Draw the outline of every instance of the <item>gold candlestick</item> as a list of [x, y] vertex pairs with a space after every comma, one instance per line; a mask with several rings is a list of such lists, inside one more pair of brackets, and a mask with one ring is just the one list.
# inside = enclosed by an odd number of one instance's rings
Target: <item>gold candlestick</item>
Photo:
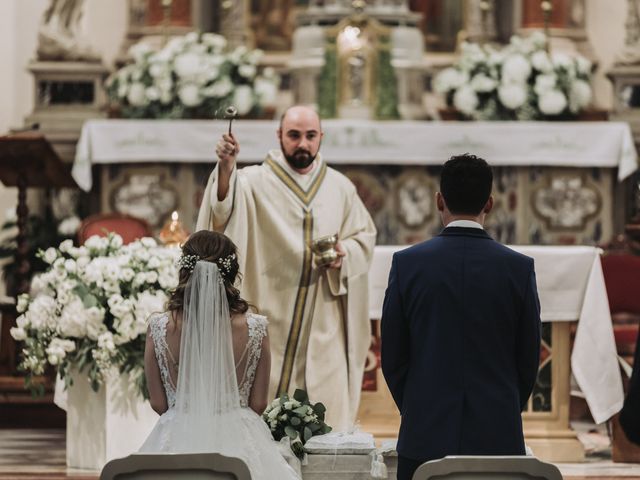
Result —
[[179, 216], [177, 211], [174, 211], [171, 216], [171, 219], [166, 222], [159, 235], [159, 238], [162, 243], [168, 246], [179, 246], [185, 242], [188, 237], [188, 233], [184, 228], [182, 224], [179, 220]]
[[543, 0], [540, 2], [540, 6], [543, 13], [544, 32], [546, 39], [546, 50], [548, 54], [550, 50], [549, 33], [549, 27], [553, 6], [552, 0]]

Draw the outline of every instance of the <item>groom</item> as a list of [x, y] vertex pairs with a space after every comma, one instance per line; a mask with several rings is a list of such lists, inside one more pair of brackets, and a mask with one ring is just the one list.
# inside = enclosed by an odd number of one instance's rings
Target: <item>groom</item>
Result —
[[537, 375], [540, 343], [540, 311], [533, 260], [494, 241], [483, 229], [483, 224], [494, 203], [491, 194], [493, 175], [490, 167], [484, 160], [473, 155], [466, 154], [452, 157], [444, 166], [436, 199], [445, 229], [435, 238], [394, 254], [383, 309], [381, 338], [382, 371], [402, 417], [398, 441], [398, 479], [410, 479], [420, 463], [450, 455], [523, 455], [525, 451], [520, 410], [525, 408]]

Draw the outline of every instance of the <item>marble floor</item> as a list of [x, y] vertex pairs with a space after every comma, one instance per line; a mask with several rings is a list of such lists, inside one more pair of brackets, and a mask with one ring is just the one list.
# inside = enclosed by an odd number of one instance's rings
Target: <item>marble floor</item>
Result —
[[[38, 479], [57, 480], [68, 479], [81, 480], [98, 479], [98, 472], [67, 469], [65, 465], [65, 431], [58, 429], [53, 430], [43, 429], [0, 429], [0, 480], [8, 479], [33, 480]], [[640, 464], [627, 464], [613, 463], [610, 458], [610, 448], [606, 434], [592, 426], [574, 425], [587, 452], [587, 461], [579, 464], [557, 464], [565, 479], [574, 480], [609, 479], [640, 480]]]

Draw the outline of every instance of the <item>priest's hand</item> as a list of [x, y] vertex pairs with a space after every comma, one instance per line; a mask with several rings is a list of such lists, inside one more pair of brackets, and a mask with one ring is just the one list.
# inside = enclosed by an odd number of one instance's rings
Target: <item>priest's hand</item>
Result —
[[234, 167], [239, 150], [239, 144], [233, 134], [227, 134], [225, 133], [216, 145], [216, 153], [219, 160], [219, 168], [225, 172], [230, 174]]
[[346, 252], [339, 241], [335, 244], [335, 249], [338, 255], [338, 258], [331, 263], [327, 265], [327, 268], [338, 269], [340, 269], [342, 265], [343, 259], [346, 255]]
[[228, 194], [231, 175], [235, 166], [237, 156], [239, 152], [239, 144], [236, 140], [233, 134], [224, 134], [218, 142], [216, 146], [216, 153], [219, 160], [218, 167], [218, 184], [217, 195], [218, 201], [224, 200]]

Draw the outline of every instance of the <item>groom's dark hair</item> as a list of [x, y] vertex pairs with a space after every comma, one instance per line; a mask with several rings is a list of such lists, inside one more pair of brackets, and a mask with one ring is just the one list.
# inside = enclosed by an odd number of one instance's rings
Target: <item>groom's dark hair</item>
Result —
[[447, 207], [452, 214], [465, 215], [478, 215], [483, 209], [491, 194], [493, 178], [492, 169], [484, 159], [468, 153], [452, 156], [444, 165], [441, 173], [440, 184], [440, 191], [445, 201]]

